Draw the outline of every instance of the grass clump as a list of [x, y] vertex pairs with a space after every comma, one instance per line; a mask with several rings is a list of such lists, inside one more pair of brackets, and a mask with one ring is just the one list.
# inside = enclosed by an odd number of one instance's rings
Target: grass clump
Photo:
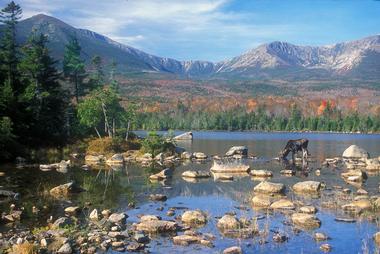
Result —
[[88, 141], [88, 146], [86, 150], [86, 154], [97, 155], [101, 155], [110, 156], [116, 153], [127, 152], [125, 151], [131, 150], [135, 150], [140, 148], [140, 145], [137, 139], [130, 140], [126, 141], [124, 139], [116, 137], [117, 138], [104, 137], [106, 138], [100, 138], [92, 139]]
[[38, 253], [37, 248], [35, 245], [26, 241], [26, 242], [20, 244], [16, 244], [12, 246], [11, 254], [36, 254]]

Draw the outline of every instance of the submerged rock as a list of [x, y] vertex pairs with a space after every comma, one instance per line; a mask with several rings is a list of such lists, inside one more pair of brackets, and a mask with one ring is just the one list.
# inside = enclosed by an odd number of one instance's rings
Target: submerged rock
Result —
[[315, 234], [314, 232], [313, 238], [317, 241], [325, 241], [329, 239], [329, 237], [325, 234], [320, 232], [316, 232]]
[[270, 198], [265, 196], [257, 195], [252, 198], [252, 204], [254, 208], [268, 208], [271, 204]]
[[163, 180], [169, 178], [171, 178], [173, 175], [174, 170], [170, 168], [167, 168], [163, 170], [156, 174], [149, 176], [150, 180], [156, 180], [158, 181]]
[[154, 201], [165, 201], [167, 200], [167, 196], [162, 194], [151, 194], [150, 197], [151, 200]]
[[321, 224], [321, 221], [315, 216], [311, 214], [299, 213], [294, 213], [291, 218], [293, 223], [298, 226], [304, 228], [310, 229], [315, 228], [319, 228]]
[[207, 223], [207, 219], [206, 215], [202, 212], [198, 210], [190, 210], [192, 211], [188, 211], [184, 212], [181, 218], [182, 222], [186, 224], [194, 225], [202, 225]]
[[285, 190], [285, 185], [281, 183], [274, 183], [266, 181], [264, 181], [255, 186], [254, 188], [254, 192], [268, 194], [282, 194]]
[[294, 192], [299, 193], [304, 193], [308, 194], [309, 193], [313, 194], [314, 193], [318, 193], [320, 189], [321, 185], [321, 183], [316, 181], [306, 181], [302, 182], [299, 182], [293, 185], [293, 188]]
[[182, 177], [189, 178], [207, 178], [211, 176], [209, 172], [203, 171], [187, 170], [189, 171], [186, 171], [182, 173]]
[[331, 245], [326, 243], [327, 244], [322, 244], [320, 247], [321, 250], [325, 252], [330, 252], [332, 248]]
[[272, 177], [273, 175], [273, 173], [271, 171], [267, 170], [251, 170], [250, 173], [250, 175], [257, 177]]
[[247, 165], [239, 163], [227, 163], [225, 164], [221, 163], [217, 163], [215, 160], [210, 170], [213, 172], [218, 173], [247, 173], [250, 169], [249, 165]]
[[294, 204], [291, 200], [285, 199], [280, 199], [280, 200], [273, 202], [270, 206], [270, 208], [275, 209], [295, 209], [295, 205]]
[[185, 235], [180, 235], [173, 237], [173, 243], [177, 245], [181, 245], [185, 246], [196, 243], [200, 243], [201, 239], [199, 236], [193, 235], [187, 235], [183, 234]]

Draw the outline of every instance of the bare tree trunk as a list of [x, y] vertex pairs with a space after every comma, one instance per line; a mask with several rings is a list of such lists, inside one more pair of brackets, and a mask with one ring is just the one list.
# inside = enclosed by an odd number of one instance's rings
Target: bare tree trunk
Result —
[[106, 111], [105, 105], [102, 101], [102, 108], [105, 120], [106, 127], [109, 137], [112, 138], [112, 134], [110, 128], [110, 127], [107, 116]]
[[130, 121], [128, 121], [126, 134], [125, 139], [126, 142], [128, 140], [130, 125]]
[[100, 139], [102, 138], [99, 132], [96, 127], [94, 127], [97, 134]]
[[113, 120], [113, 130], [112, 128], [113, 133], [113, 137], [115, 137], [115, 118], [111, 119]]

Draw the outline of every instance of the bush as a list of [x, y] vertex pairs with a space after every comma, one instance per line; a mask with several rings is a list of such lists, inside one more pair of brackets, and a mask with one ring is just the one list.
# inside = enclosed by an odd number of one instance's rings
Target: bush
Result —
[[141, 142], [142, 148], [142, 152], [146, 153], [150, 153], [154, 156], [162, 152], [174, 152], [175, 147], [175, 143], [170, 139], [166, 139], [155, 132], [149, 132], [147, 137]]
[[117, 153], [125, 152], [129, 150], [136, 150], [140, 148], [140, 143], [136, 140], [130, 140], [126, 141], [120, 138], [112, 138], [107, 137], [103, 138], [99, 138], [93, 139], [88, 142], [88, 146], [86, 150], [86, 154], [97, 155], [102, 155], [109, 156], [114, 154]]

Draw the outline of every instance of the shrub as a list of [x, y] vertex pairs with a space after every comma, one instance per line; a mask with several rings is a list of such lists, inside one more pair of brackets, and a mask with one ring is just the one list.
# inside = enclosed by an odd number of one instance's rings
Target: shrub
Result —
[[166, 139], [155, 132], [149, 132], [147, 137], [141, 142], [142, 147], [142, 151], [145, 153], [150, 153], [154, 156], [162, 152], [173, 152], [175, 148], [175, 143], [170, 139]]
[[140, 144], [139, 144], [138, 140], [130, 140], [126, 141], [120, 138], [114, 138], [104, 137], [106, 138], [101, 138], [93, 139], [88, 142], [88, 146], [86, 152], [87, 154], [98, 155], [105, 155], [105, 156], [114, 154], [115, 153], [125, 152], [128, 150], [135, 150], [140, 148]]

